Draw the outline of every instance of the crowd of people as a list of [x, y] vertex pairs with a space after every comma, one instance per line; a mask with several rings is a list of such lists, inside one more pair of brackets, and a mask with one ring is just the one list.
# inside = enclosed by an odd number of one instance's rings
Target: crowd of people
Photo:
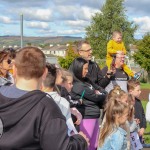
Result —
[[[5, 49], [0, 52], [0, 137], [0, 150], [19, 150], [23, 149], [30, 150], [34, 149], [39, 150], [138, 150], [143, 148], [143, 137], [146, 126], [146, 119], [147, 117], [149, 120], [150, 112], [148, 108], [146, 112], [146, 118], [144, 111], [141, 101], [139, 97], [141, 93], [140, 84], [138, 80], [139, 76], [133, 71], [131, 71], [125, 63], [125, 57], [126, 51], [122, 39], [122, 35], [120, 31], [115, 31], [112, 36], [112, 40], [109, 41], [107, 47], [106, 67], [101, 70], [98, 64], [92, 60], [92, 49], [90, 44], [86, 41], [79, 42], [77, 46], [79, 57], [74, 59], [68, 71], [53, 64], [47, 63], [45, 56], [41, 50], [36, 47], [24, 47], [15, 53], [13, 49]], [[102, 115], [100, 109], [104, 110]], [[100, 117], [101, 116], [102, 122], [100, 122]]]

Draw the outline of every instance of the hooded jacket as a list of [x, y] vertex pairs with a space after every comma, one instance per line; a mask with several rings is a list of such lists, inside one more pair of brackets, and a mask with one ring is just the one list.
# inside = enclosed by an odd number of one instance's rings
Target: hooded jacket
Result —
[[71, 135], [72, 130], [76, 135], [78, 133], [77, 130], [76, 130], [71, 117], [70, 105], [68, 101], [64, 98], [60, 96], [57, 92], [53, 91], [54, 92], [47, 92], [54, 100], [56, 102], [60, 109], [62, 113], [65, 117], [66, 119], [66, 123], [68, 127], [68, 135]]
[[94, 118], [92, 119], [99, 118], [100, 116], [100, 106], [102, 109], [106, 96], [104, 93], [97, 94], [95, 93], [95, 89], [88, 83], [79, 81], [75, 81], [77, 82], [74, 82], [73, 87], [71, 93], [70, 93], [73, 100], [77, 100], [81, 99], [82, 103], [81, 105], [77, 105], [76, 107], [82, 115], [84, 119], [89, 119]]
[[67, 132], [67, 128], [66, 124], [65, 119], [60, 110], [54, 101], [44, 93], [38, 90], [37, 90], [26, 93], [22, 96], [18, 98], [10, 98], [3, 96], [0, 92], [0, 146], [0, 150], [57, 150], [84, 150], [88, 147], [83, 137], [79, 135], [75, 135], [71, 137], [68, 137]]

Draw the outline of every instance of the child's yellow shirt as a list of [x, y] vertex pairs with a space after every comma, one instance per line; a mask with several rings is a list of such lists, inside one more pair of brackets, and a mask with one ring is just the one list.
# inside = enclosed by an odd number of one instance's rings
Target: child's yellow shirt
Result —
[[110, 40], [107, 45], [107, 54], [106, 59], [108, 59], [112, 60], [112, 56], [110, 55], [115, 54], [116, 54], [118, 50], [119, 51], [123, 51], [126, 55], [126, 50], [123, 42], [119, 43], [115, 42], [114, 40]]

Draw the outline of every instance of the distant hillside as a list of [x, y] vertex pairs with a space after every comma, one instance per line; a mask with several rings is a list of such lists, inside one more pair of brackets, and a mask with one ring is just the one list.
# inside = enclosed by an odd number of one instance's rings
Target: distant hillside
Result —
[[[23, 37], [23, 45], [25, 45], [29, 43], [31, 43], [33, 45], [39, 46], [41, 44], [62, 44], [66, 43], [71, 42], [82, 40], [82, 38], [80, 37], [63, 36], [62, 36], [59, 36], [55, 37]], [[0, 47], [1, 49], [4, 45], [5, 46], [7, 47], [11, 45], [12, 46], [16, 45], [20, 46], [20, 37], [18, 36], [0, 36]]]

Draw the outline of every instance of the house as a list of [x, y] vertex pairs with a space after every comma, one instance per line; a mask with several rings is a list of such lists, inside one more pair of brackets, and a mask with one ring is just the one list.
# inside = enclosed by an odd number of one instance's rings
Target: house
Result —
[[58, 44], [54, 46], [55, 45], [50, 44], [50, 47], [48, 48], [42, 49], [43, 53], [46, 55], [52, 54], [50, 55], [65, 57], [66, 55], [66, 50], [67, 50], [69, 45], [68, 44], [64, 45], [62, 45]]

